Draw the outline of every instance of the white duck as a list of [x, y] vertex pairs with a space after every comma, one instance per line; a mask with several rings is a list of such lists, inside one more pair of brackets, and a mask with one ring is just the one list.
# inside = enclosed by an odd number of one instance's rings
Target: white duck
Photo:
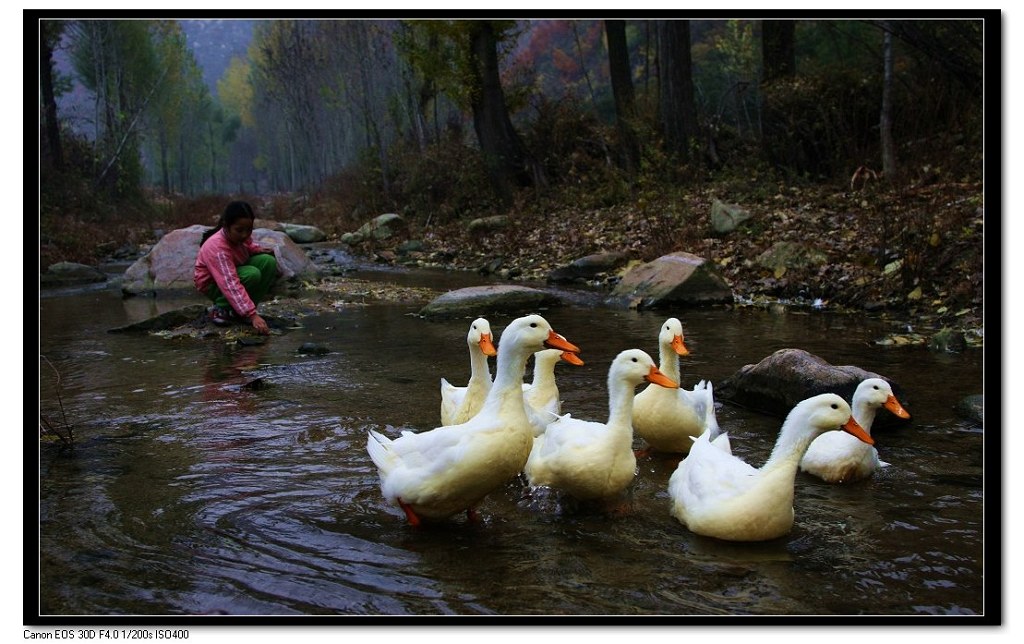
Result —
[[581, 367], [584, 363], [576, 353], [554, 349], [546, 349], [534, 354], [534, 365], [532, 382], [522, 385], [528, 415], [534, 427], [534, 436], [540, 435], [548, 424], [561, 413], [560, 393], [555, 380], [555, 366], [562, 361]]
[[631, 425], [632, 407], [635, 387], [645, 382], [672, 389], [679, 385], [659, 371], [652, 358], [642, 350], [632, 349], [621, 352], [612, 362], [607, 379], [609, 398], [609, 415], [606, 423], [575, 419], [567, 414], [550, 423], [544, 433], [536, 438], [524, 471], [530, 486], [549, 486], [560, 490], [579, 500], [593, 500], [606, 498], [625, 489], [635, 477], [636, 459], [632, 449], [633, 434]]
[[[651, 449], [662, 452], [688, 453], [693, 443], [692, 439], [698, 436], [703, 432], [705, 414], [708, 405], [714, 405], [710, 390], [699, 384], [692, 390], [671, 389], [655, 386], [648, 387], [636, 395], [633, 408], [633, 426], [635, 434], [643, 439]], [[659, 370], [669, 378], [680, 383], [679, 357], [690, 354], [685, 346], [681, 322], [675, 317], [666, 320], [659, 334]]]
[[470, 421], [418, 433], [407, 431], [394, 440], [370, 430], [366, 449], [378, 469], [384, 498], [404, 509], [410, 525], [420, 525], [420, 519], [442, 519], [465, 510], [470, 517], [475, 516], [475, 507], [486, 495], [515, 477], [522, 471], [533, 443], [532, 428], [527, 417], [521, 388], [527, 360], [531, 354], [545, 347], [575, 352], [580, 350], [555, 332], [544, 318], [536, 314], [515, 319], [503, 332], [499, 343], [495, 379], [481, 410]]
[[442, 377], [440, 386], [441, 396], [441, 425], [450, 425], [459, 424], [468, 420], [479, 411], [492, 385], [492, 380], [488, 365], [488, 357], [497, 355], [493, 344], [490, 324], [485, 318], [478, 318], [472, 322], [467, 337], [467, 341], [471, 362], [471, 374], [466, 387], [455, 386]]
[[[831, 483], [848, 482], [870, 477], [876, 469], [888, 465], [879, 459], [877, 449], [841, 431], [829, 431], [819, 436], [811, 443], [800, 464], [800, 469]], [[900, 418], [910, 418], [909, 414], [896, 399], [888, 382], [879, 378], [869, 378], [860, 383], [854, 393], [852, 400], [853, 416], [861, 427], [869, 434], [878, 409], [884, 407]]]
[[671, 500], [671, 514], [694, 533], [731, 541], [763, 541], [783, 536], [791, 530], [794, 520], [793, 500], [797, 467], [802, 456], [813, 439], [823, 432], [840, 427], [870, 445], [873, 439], [852, 418], [849, 405], [838, 395], [826, 393], [805, 400], [795, 406], [784, 421], [777, 441], [769, 459], [760, 469], [754, 468], [719, 445], [712, 444], [710, 432], [703, 433], [669, 479], [668, 489]]

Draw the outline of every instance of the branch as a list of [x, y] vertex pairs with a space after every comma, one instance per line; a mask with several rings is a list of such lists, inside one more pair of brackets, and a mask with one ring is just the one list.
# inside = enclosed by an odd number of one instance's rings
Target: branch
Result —
[[151, 99], [169, 71], [169, 67], [164, 69], [133, 118], [111, 158], [95, 181], [94, 185], [99, 186], [118, 159], [128, 139], [132, 133], [140, 117]]

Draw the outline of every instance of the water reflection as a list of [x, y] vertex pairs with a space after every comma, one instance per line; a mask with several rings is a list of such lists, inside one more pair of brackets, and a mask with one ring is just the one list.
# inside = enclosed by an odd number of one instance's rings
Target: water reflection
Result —
[[[681, 362], [683, 386], [704, 378], [718, 380], [782, 347], [802, 347], [836, 364], [854, 364], [900, 381], [915, 419], [910, 427], [875, 433], [886, 468], [867, 481], [835, 487], [803, 474], [797, 477], [795, 528], [787, 537], [762, 544], [730, 544], [690, 534], [668, 515], [667, 481], [678, 461], [664, 456], [641, 457], [626, 511], [612, 515], [572, 507], [556, 496], [529, 495], [516, 480], [483, 502], [480, 525], [458, 519], [429, 530], [413, 530], [381, 496], [376, 472], [364, 450], [369, 428], [392, 435], [407, 427], [423, 429], [438, 425], [440, 377], [465, 379], [465, 321], [427, 323], [402, 306], [361, 307], [303, 319], [302, 326], [256, 347], [225, 347], [209, 341], [174, 341], [106, 332], [140, 313], [111, 293], [89, 292], [41, 301], [42, 352], [62, 371], [62, 398], [79, 440], [71, 453], [43, 445], [40, 453], [41, 597], [43, 612], [61, 614], [265, 614], [510, 615], [960, 614], [983, 612], [983, 433], [951, 411], [958, 396], [982, 390], [980, 352], [945, 356], [915, 349], [879, 349], [872, 342], [890, 331], [884, 321], [819, 314], [782, 316], [758, 311], [697, 310], [680, 313], [691, 354]], [[583, 348], [584, 367], [556, 371], [565, 411], [583, 419], [607, 416], [607, 365], [625, 347], [655, 352], [663, 314], [569, 307], [543, 312], [553, 326]], [[717, 413], [739, 456], [757, 464], [767, 458], [782, 421], [726, 406]], [[54, 404], [53, 382], [40, 381], [42, 407]], [[328, 348], [323, 356], [298, 353], [304, 341]], [[509, 320], [497, 318], [491, 324], [499, 334]]]

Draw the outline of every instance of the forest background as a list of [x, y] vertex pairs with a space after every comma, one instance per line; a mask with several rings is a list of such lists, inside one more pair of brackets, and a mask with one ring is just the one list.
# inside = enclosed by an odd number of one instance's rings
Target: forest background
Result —
[[[317, 225], [334, 238], [384, 211], [401, 213], [434, 256], [455, 268], [474, 268], [499, 255], [511, 275], [529, 279], [588, 253], [621, 249], [644, 261], [680, 249], [714, 260], [740, 294], [895, 312], [938, 326], [982, 329], [985, 118], [998, 103], [984, 73], [998, 39], [998, 13], [941, 19], [669, 20], [273, 20], [40, 20], [40, 271], [55, 261], [101, 262], [122, 248], [150, 243], [160, 231], [214, 220], [228, 198], [250, 198], [264, 218]], [[709, 230], [707, 216], [716, 200], [739, 205], [754, 216], [725, 236]], [[780, 266], [761, 261], [767, 251], [786, 241], [804, 244], [804, 252], [827, 259]], [[478, 239], [465, 230], [469, 220], [506, 213], [512, 224], [491, 239]]]

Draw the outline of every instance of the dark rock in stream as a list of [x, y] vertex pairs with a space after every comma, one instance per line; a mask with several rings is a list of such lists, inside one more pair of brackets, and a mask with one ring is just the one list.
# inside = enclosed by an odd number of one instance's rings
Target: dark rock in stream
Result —
[[974, 421], [980, 424], [984, 425], [984, 396], [980, 394], [966, 396], [955, 405], [954, 410], [957, 415], [968, 420]]
[[58, 262], [49, 266], [40, 276], [40, 285], [44, 287], [65, 286], [103, 282], [108, 279], [107, 275], [95, 267], [78, 263], [68, 262]]
[[[197, 339], [214, 336], [246, 346], [264, 344], [268, 337], [258, 334], [246, 321], [222, 327], [213, 324], [207, 317], [207, 306], [202, 304], [194, 304], [178, 309], [172, 310], [144, 320], [108, 330], [108, 333], [146, 333], [168, 338], [189, 337]], [[261, 315], [271, 329], [271, 334], [279, 335], [294, 324], [290, 321], [266, 315]]]
[[312, 342], [305, 342], [297, 349], [297, 353], [305, 355], [325, 355], [330, 353], [330, 349], [322, 345]]
[[507, 314], [527, 313], [562, 303], [558, 296], [538, 289], [512, 285], [488, 285], [484, 286], [469, 287], [447, 292], [426, 305], [419, 313], [423, 317], [434, 320]]
[[207, 307], [201, 304], [193, 304], [180, 309], [169, 311], [148, 319], [107, 330], [111, 333], [120, 333], [137, 332], [141, 333], [167, 330], [187, 324], [193, 323], [205, 318]]
[[[889, 382], [895, 395], [909, 412], [910, 408], [899, 385], [882, 375], [854, 366], [834, 366], [819, 357], [800, 349], [781, 349], [756, 364], [748, 364], [716, 386], [714, 390], [715, 399], [783, 418], [801, 401], [821, 393], [832, 392], [842, 396], [847, 402], [851, 401], [854, 391], [861, 381], [868, 378], [881, 378]], [[908, 422], [887, 413], [879, 413], [872, 428], [902, 425]]]

